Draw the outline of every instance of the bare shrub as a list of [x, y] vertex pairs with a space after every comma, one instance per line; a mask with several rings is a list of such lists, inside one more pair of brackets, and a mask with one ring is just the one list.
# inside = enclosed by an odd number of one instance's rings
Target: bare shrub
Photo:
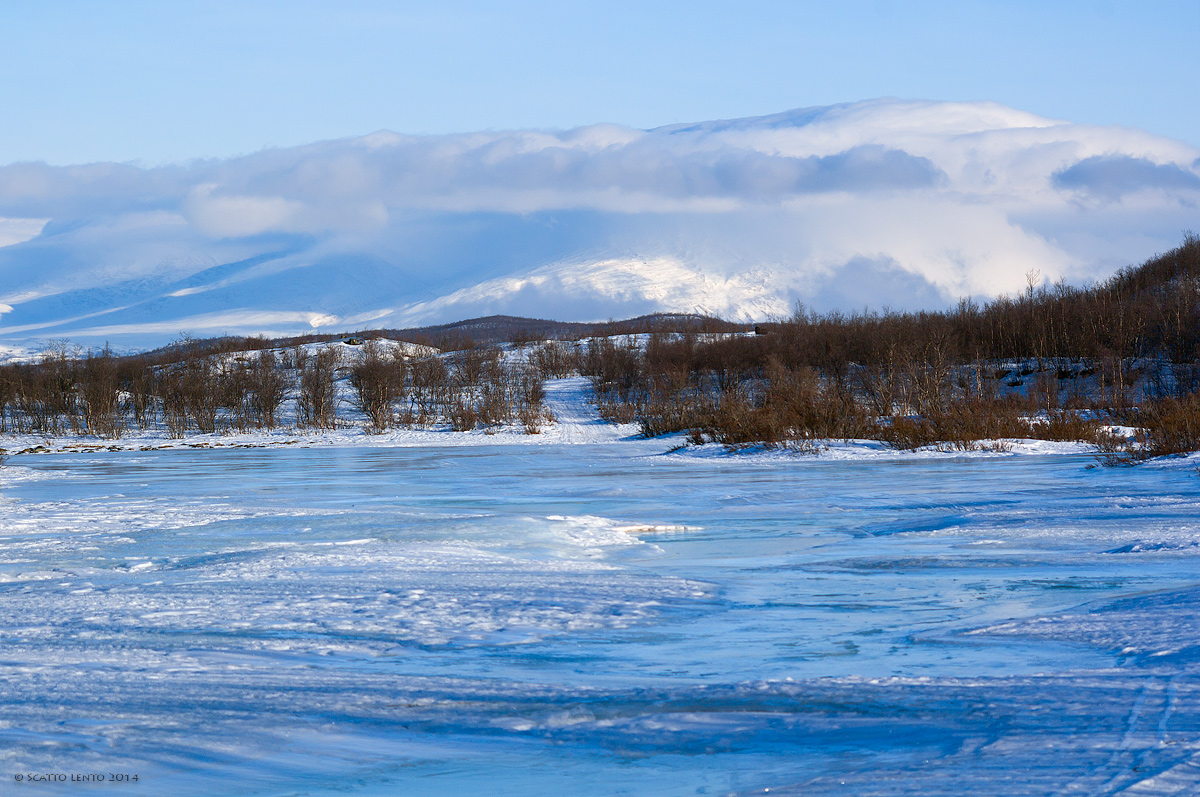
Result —
[[509, 335], [509, 340], [517, 349], [521, 349], [525, 348], [531, 344], [541, 341], [542, 337], [536, 332], [524, 329], [518, 329]]
[[73, 390], [73, 380], [69, 375], [62, 373], [62, 364], [58, 359], [48, 354], [38, 363], [16, 364], [5, 368], [6, 391], [10, 394], [9, 430], [18, 433], [32, 433], [50, 436], [64, 433], [64, 415]]
[[190, 350], [184, 360], [163, 367], [157, 383], [161, 397], [164, 419], [171, 437], [184, 437], [191, 426], [201, 433], [211, 433], [216, 431], [219, 411], [222, 403], [224, 386], [220, 380], [215, 357], [210, 355], [199, 355]]
[[0, 367], [0, 434], [10, 432], [10, 413], [17, 394], [17, 382], [12, 376], [8, 368]]
[[394, 422], [393, 404], [404, 395], [405, 365], [402, 356], [388, 356], [378, 341], [373, 339], [365, 342], [357, 353], [351, 368], [350, 382], [355, 391], [357, 408], [368, 417], [368, 431], [382, 432], [388, 429]]
[[1125, 413], [1125, 419], [1134, 422], [1138, 429], [1132, 441], [1119, 441], [1115, 444], [1101, 447], [1105, 452], [1102, 461], [1107, 465], [1131, 465], [1152, 458], [1166, 456], [1181, 456], [1200, 449], [1200, 394], [1193, 393], [1181, 399], [1170, 397], [1154, 401], [1146, 401], [1139, 407]]
[[788, 436], [788, 431], [780, 414], [758, 406], [740, 390], [732, 386], [721, 394], [715, 405], [707, 407], [701, 402], [694, 404], [700, 411], [699, 422], [690, 433], [690, 439], [695, 442], [716, 442], [735, 447], [753, 444], [775, 446], [784, 442]]
[[135, 357], [121, 364], [119, 379], [122, 388], [127, 396], [128, 408], [132, 411], [133, 421], [140, 429], [147, 429], [156, 422], [156, 406], [155, 397], [158, 390], [155, 372], [149, 360], [143, 357]]
[[407, 416], [427, 424], [441, 416], [455, 432], [482, 428], [489, 431], [519, 421], [528, 433], [539, 433], [542, 425], [552, 420], [552, 416], [544, 407], [544, 389], [541, 371], [532, 364], [512, 364], [504, 360], [498, 352], [476, 349], [458, 354], [453, 358], [454, 370], [450, 372], [440, 360], [432, 358], [413, 362], [410, 369], [411, 392]]
[[1142, 414], [1140, 438], [1149, 457], [1186, 454], [1200, 449], [1200, 394], [1194, 393], [1182, 399], [1169, 398], [1156, 402], [1150, 402], [1142, 407]]
[[975, 399], [956, 402], [940, 413], [928, 416], [897, 417], [881, 425], [877, 434], [880, 440], [895, 448], [907, 450], [929, 446], [935, 446], [956, 450], [977, 450], [983, 446], [982, 441], [996, 441], [1028, 438], [1045, 440], [1086, 442], [1097, 445], [1106, 440], [1103, 426], [1098, 419], [1084, 417], [1075, 412], [1056, 410], [1030, 418], [1018, 401]]
[[409, 363], [409, 381], [411, 388], [409, 392], [409, 406], [402, 419], [405, 425], [426, 426], [437, 421], [441, 408], [449, 405], [450, 381], [449, 373], [444, 362], [439, 357], [425, 357]]
[[492, 373], [489, 369], [493, 369], [500, 362], [501, 352], [498, 348], [489, 346], [473, 348], [458, 352], [454, 355], [453, 360], [456, 374], [461, 383], [468, 386], [478, 385], [483, 379]]
[[173, 438], [181, 438], [185, 436], [188, 428], [188, 419], [187, 404], [182, 384], [182, 380], [177, 368], [172, 368], [161, 375], [157, 382], [161, 397], [163, 419], [166, 424], [169, 436]]
[[448, 420], [453, 431], [469, 431], [475, 429], [479, 424], [479, 414], [469, 397], [460, 394], [453, 399], [448, 409]]
[[297, 406], [297, 425], [315, 428], [334, 428], [336, 424], [336, 370], [340, 358], [337, 352], [329, 348], [324, 348], [316, 354], [304, 357], [301, 365]]
[[775, 424], [788, 429], [787, 437], [794, 439], [827, 438], [854, 438], [867, 436], [874, 428], [873, 419], [856, 400], [847, 385], [836, 380], [825, 380], [812, 368], [790, 369], [772, 358], [766, 369], [767, 386], [764, 394], [763, 409], [776, 417]]
[[1044, 418], [1035, 418], [1031, 420], [1029, 437], [1036, 439], [1063, 441], [1076, 441], [1098, 444], [1106, 433], [1100, 419], [1093, 417], [1086, 417], [1077, 412], [1062, 410], [1055, 410], [1047, 413]]
[[565, 343], [556, 341], [544, 343], [533, 349], [529, 356], [530, 363], [536, 368], [542, 379], [563, 378], [567, 377], [578, 370], [578, 356], [574, 348]]
[[220, 387], [220, 406], [228, 412], [228, 424], [242, 432], [248, 431], [254, 424], [254, 413], [250, 399], [250, 379], [249, 372], [252, 366], [249, 358], [244, 355], [238, 355], [231, 360], [222, 361], [217, 374]]
[[847, 387], [834, 381], [824, 380], [811, 368], [791, 369], [772, 359], [768, 364], [763, 379], [756, 383], [731, 384], [718, 394], [715, 401], [707, 400], [704, 392], [692, 392], [686, 404], [687, 412], [677, 417], [659, 417], [660, 428], [664, 428], [663, 420], [676, 427], [691, 426], [690, 438], [694, 441], [713, 441], [732, 446], [740, 446], [758, 443], [770, 446], [787, 445], [808, 449], [816, 439], [867, 437], [876, 429], [875, 421], [859, 404]]
[[634, 422], [638, 419], [639, 405], [621, 399], [615, 391], [597, 393], [597, 406], [598, 414], [604, 419], [612, 423], [625, 424]]
[[511, 390], [517, 417], [527, 434], [539, 434], [543, 425], [554, 421], [554, 416], [544, 405], [545, 394], [542, 369], [531, 365], [526, 367], [517, 369], [511, 378], [512, 386]]
[[900, 450], [913, 450], [943, 442], [937, 428], [927, 419], [916, 416], [900, 416], [891, 418], [889, 422], [882, 424], [876, 434], [877, 439], [891, 447]]
[[553, 423], [555, 418], [552, 412], [546, 407], [542, 405], [522, 405], [518, 411], [518, 417], [526, 434], [540, 434], [544, 425]]
[[25, 408], [34, 420], [32, 431], [51, 436], [65, 433], [68, 427], [77, 433], [81, 431], [83, 423], [77, 399], [75, 363], [68, 353], [65, 342], [60, 342], [49, 347], [38, 366], [31, 370]]
[[512, 422], [514, 413], [514, 386], [511, 372], [498, 359], [487, 362], [477, 388], [478, 392], [477, 407], [479, 422], [486, 427], [498, 427]]
[[[678, 371], [653, 381], [640, 401], [635, 404], [634, 420], [638, 423], [640, 434], [645, 437], [653, 437], [685, 431], [708, 425], [718, 409], [704, 391], [691, 387], [686, 380], [680, 380]], [[733, 400], [733, 396], [725, 396], [726, 400]]]
[[80, 377], [80, 389], [84, 421], [88, 431], [98, 437], [119, 438], [125, 430], [125, 407], [120, 395], [117, 364], [107, 345], [101, 352], [88, 352]]
[[610, 337], [590, 339], [581, 357], [580, 372], [591, 379], [597, 395], [614, 392], [619, 400], [626, 400], [634, 389], [638, 387], [641, 375], [641, 359], [637, 346], [632, 340], [618, 345]]
[[210, 355], [187, 359], [184, 364], [180, 386], [189, 417], [200, 433], [214, 433], [217, 429], [217, 421], [222, 398], [222, 390], [224, 386], [218, 377], [217, 361], [215, 356]]
[[279, 409], [285, 399], [291, 385], [291, 381], [282, 361], [277, 358], [273, 350], [264, 349], [253, 362], [247, 373], [248, 381], [249, 405], [255, 422], [260, 428], [273, 429], [277, 425]]

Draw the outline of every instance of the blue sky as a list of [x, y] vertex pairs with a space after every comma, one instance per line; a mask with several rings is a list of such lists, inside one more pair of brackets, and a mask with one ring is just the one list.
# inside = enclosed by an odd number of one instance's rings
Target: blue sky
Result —
[[738, 117], [881, 96], [946, 100], [992, 100], [1037, 114], [1089, 124], [1120, 124], [1200, 144], [1200, 2], [1182, 2], [841, 2], [555, 2], [212, 2], [8, 2], [0, 13], [0, 163], [37, 159], [56, 164], [111, 160], [157, 164], [199, 157], [220, 157], [387, 129], [413, 134], [524, 128], [564, 128], [604, 121], [644, 128], [683, 121]]

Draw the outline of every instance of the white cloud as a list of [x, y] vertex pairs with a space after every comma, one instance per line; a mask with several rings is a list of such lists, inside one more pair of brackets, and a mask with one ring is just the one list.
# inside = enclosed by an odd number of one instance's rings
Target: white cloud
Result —
[[796, 216], [804, 225], [808, 244], [804, 255], [817, 269], [829, 273], [855, 258], [890, 259], [902, 270], [919, 277], [938, 288], [949, 298], [970, 295], [993, 295], [1019, 288], [1029, 270], [1037, 270], [1053, 281], [1078, 265], [1070, 254], [1012, 221], [1003, 206], [962, 202], [941, 194], [927, 194], [900, 201], [890, 198], [841, 196], [838, 202], [806, 201], [795, 208]]
[[45, 218], [38, 219], [24, 218], [8, 218], [0, 217], [0, 248], [24, 242], [37, 236], [49, 220]]
[[1051, 279], [1100, 277], [1176, 243], [1183, 228], [1200, 228], [1200, 150], [1136, 130], [1075, 125], [988, 103], [875, 101], [642, 131], [600, 124], [571, 131], [513, 131], [413, 137], [384, 131], [357, 138], [265, 151], [241, 158], [151, 169], [111, 163], [59, 168], [32, 163], [0, 167], [0, 299], [14, 307], [4, 318], [15, 327], [83, 329], [63, 319], [121, 315], [112, 308], [131, 307], [141, 318], [112, 324], [122, 330], [206, 318], [270, 319], [276, 325], [317, 318], [449, 320], [466, 312], [536, 311], [538, 315], [606, 317], [651, 309], [702, 309], [727, 315], [768, 315], [798, 299], [816, 303], [875, 298], [854, 284], [870, 273], [890, 287], [892, 305], [1018, 290], [1031, 269]]
[[215, 193], [218, 187], [212, 183], [195, 187], [183, 205], [188, 221], [202, 232], [215, 238], [231, 238], [252, 236], [267, 232], [293, 231], [306, 210], [303, 203], [278, 197], [262, 197], [238, 195], [224, 195]]

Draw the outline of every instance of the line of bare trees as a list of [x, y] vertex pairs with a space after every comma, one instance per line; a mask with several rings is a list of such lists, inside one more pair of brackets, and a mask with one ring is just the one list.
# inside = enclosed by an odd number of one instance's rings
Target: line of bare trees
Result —
[[107, 349], [73, 354], [60, 345], [35, 362], [0, 366], [0, 433], [35, 434], [44, 436], [87, 435], [115, 439], [132, 430], [161, 430], [178, 439], [190, 434], [275, 428], [283, 424], [285, 406], [293, 406], [292, 423], [299, 428], [331, 429], [347, 422], [346, 408], [361, 412], [367, 431], [449, 424], [455, 431], [517, 424], [536, 434], [551, 417], [543, 402], [542, 381], [547, 373], [531, 355], [528, 363], [508, 362], [495, 347], [476, 348], [446, 356], [407, 357], [378, 340], [369, 340], [346, 354], [347, 347], [335, 346], [216, 352], [185, 340], [167, 355], [116, 357]]

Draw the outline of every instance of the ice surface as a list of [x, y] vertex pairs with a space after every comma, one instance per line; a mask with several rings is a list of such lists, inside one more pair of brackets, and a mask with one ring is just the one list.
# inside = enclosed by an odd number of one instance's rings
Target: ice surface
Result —
[[[562, 423], [542, 435], [342, 437], [311, 447], [127, 450], [14, 456], [0, 479], [0, 793], [19, 772], [138, 772], [140, 783], [105, 794], [762, 794], [1191, 794], [1200, 790], [1200, 570], [1200, 486], [1192, 460], [1126, 469], [1094, 468], [1090, 455], [1016, 450], [1001, 455], [895, 454], [852, 442], [815, 457], [775, 451], [733, 456], [713, 449], [668, 453], [673, 441], [627, 440], [629, 430], [598, 423], [570, 381], [548, 386]], [[26, 783], [22, 794], [64, 793]]]

